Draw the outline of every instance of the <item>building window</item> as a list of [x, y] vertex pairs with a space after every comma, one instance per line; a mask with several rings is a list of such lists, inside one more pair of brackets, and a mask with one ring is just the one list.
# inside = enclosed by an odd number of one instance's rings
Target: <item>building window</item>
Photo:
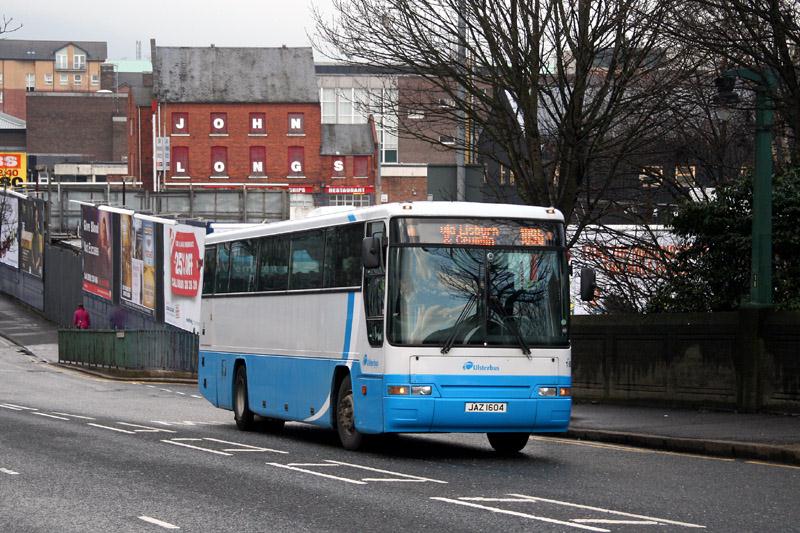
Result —
[[251, 146], [249, 150], [250, 154], [250, 172], [251, 176], [266, 177], [266, 148], [263, 146]]
[[212, 168], [211, 177], [228, 177], [227, 160], [227, 147], [216, 146], [211, 148], [211, 166]]
[[211, 113], [210, 118], [210, 126], [212, 135], [227, 135], [228, 131], [227, 126], [227, 113]]
[[304, 135], [304, 113], [288, 113], [288, 133], [291, 135]]
[[330, 196], [330, 205], [345, 206], [355, 206], [357, 207], [370, 205], [370, 196], [365, 194], [336, 194]]
[[33, 73], [29, 73], [27, 74], [26, 75], [26, 91], [34, 91], [35, 89], [35, 74]]
[[4, 74], [0, 73], [0, 84], [4, 83], [3, 82], [3, 75]]
[[3, 90], [0, 90], [0, 103], [3, 103]]
[[444, 145], [455, 145], [455, 141], [454, 137], [447, 135], [440, 135], [439, 138], [439, 142]]
[[86, 65], [86, 54], [81, 54], [75, 53], [73, 56], [73, 69], [84, 69]]
[[304, 147], [293, 146], [288, 148], [288, 176], [295, 177], [304, 177]]
[[188, 134], [188, 113], [182, 112], [172, 112], [172, 135], [184, 135]]
[[187, 147], [176, 146], [172, 148], [172, 172], [173, 176], [188, 176], [189, 174], [188, 164], [189, 160], [189, 148]]
[[53, 83], [53, 74], [51, 73], [45, 73], [44, 76], [44, 81], [46, 85], [52, 85]]
[[321, 103], [322, 121], [323, 124], [333, 124], [337, 123], [336, 94], [335, 90], [331, 88], [322, 88], [320, 96]]
[[68, 75], [66, 74], [60, 74], [59, 79], [59, 84], [63, 86], [68, 84]]
[[639, 180], [642, 188], [646, 189], [659, 188], [663, 180], [663, 166], [648, 166], [642, 168], [639, 175]]
[[266, 126], [266, 118], [265, 113], [249, 113], [249, 133], [256, 135], [263, 135], [267, 133]]
[[94, 85], [99, 85], [100, 81], [99, 75], [94, 74], [92, 75], [91, 76], [91, 84]]
[[68, 57], [66, 51], [61, 51], [56, 53], [56, 69], [68, 69]]
[[353, 177], [368, 177], [368, 156], [354, 156], [353, 173]]
[[345, 177], [345, 157], [338, 157], [333, 159], [332, 164], [332, 172], [331, 176], [334, 178], [341, 178]]
[[74, 77], [74, 83], [79, 84], [83, 83], [82, 82], [82, 75], [80, 74], [75, 74]]
[[677, 186], [684, 188], [693, 188], [697, 186], [696, 175], [696, 167], [693, 165], [678, 165], [675, 169], [675, 182]]

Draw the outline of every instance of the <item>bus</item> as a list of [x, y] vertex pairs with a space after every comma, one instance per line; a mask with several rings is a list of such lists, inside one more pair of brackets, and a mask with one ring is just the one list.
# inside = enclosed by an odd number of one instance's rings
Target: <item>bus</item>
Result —
[[[569, 336], [569, 280], [563, 215], [553, 208], [457, 202], [414, 202], [334, 210], [301, 219], [252, 226], [207, 236], [205, 248], [198, 386], [205, 398], [219, 408], [232, 410], [238, 429], [251, 430], [256, 414], [268, 430], [280, 430], [287, 421], [302, 422], [336, 430], [344, 449], [357, 450], [369, 435], [392, 433], [456, 432], [486, 433], [491, 446], [500, 453], [514, 453], [525, 447], [531, 433], [565, 432], [571, 413], [571, 362]], [[592, 290], [587, 276], [586, 294]]]

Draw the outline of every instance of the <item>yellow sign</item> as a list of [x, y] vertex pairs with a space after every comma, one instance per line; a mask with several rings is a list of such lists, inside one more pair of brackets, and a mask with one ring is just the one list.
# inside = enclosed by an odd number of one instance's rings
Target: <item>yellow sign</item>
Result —
[[0, 185], [7, 187], [15, 187], [24, 185], [27, 181], [27, 154], [23, 152], [0, 152]]

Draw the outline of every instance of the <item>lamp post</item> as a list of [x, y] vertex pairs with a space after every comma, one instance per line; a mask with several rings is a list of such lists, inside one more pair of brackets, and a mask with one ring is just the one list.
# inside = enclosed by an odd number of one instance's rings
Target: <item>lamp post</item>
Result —
[[750, 307], [768, 307], [772, 305], [772, 183], [773, 166], [772, 155], [772, 131], [774, 115], [772, 92], [777, 83], [775, 76], [769, 69], [759, 72], [749, 69], [733, 69], [724, 72], [722, 78], [717, 78], [718, 100], [722, 105], [734, 103], [739, 99], [733, 91], [736, 78], [746, 79], [755, 83], [756, 103], [756, 123], [755, 160], [753, 180], [751, 264], [750, 291]]

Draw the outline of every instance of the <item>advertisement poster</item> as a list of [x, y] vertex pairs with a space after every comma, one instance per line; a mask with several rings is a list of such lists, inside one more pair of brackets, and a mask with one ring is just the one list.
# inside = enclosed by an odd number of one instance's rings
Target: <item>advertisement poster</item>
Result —
[[112, 286], [113, 268], [112, 257], [113, 253], [112, 240], [112, 227], [111, 212], [101, 211], [96, 207], [82, 204], [81, 232], [83, 255], [83, 287], [85, 291], [108, 300], [112, 300]]
[[14, 268], [18, 268], [19, 264], [18, 227], [18, 208], [19, 202], [17, 197], [0, 193], [0, 262]]
[[201, 315], [201, 305], [205, 228], [185, 225], [164, 225], [165, 291], [164, 299], [165, 311], [165, 322], [185, 330], [196, 332], [200, 331]]
[[121, 252], [120, 257], [121, 264], [120, 297], [123, 302], [136, 308], [154, 312], [156, 305], [156, 278], [155, 223], [126, 214], [120, 214], [120, 223]]
[[27, 154], [24, 152], [0, 152], [0, 183], [6, 187], [17, 187], [23, 185], [27, 180]]
[[41, 278], [43, 274], [44, 242], [44, 219], [45, 201], [36, 199], [21, 200], [19, 204], [20, 244], [19, 261], [21, 270], [29, 274]]

